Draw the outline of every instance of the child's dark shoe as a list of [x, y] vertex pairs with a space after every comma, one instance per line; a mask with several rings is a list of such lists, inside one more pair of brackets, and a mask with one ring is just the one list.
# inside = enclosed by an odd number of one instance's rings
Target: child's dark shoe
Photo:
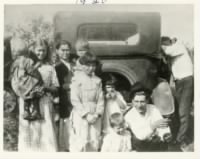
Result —
[[31, 119], [29, 119], [33, 121], [34, 120], [39, 120], [43, 119], [41, 115], [36, 111], [33, 111], [31, 114]]
[[31, 117], [29, 113], [25, 111], [23, 115], [23, 117], [25, 120], [29, 120]]

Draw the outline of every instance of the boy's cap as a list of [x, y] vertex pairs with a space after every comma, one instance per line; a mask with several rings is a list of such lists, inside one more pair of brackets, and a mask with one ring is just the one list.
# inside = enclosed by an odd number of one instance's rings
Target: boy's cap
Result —
[[78, 60], [81, 65], [95, 65], [96, 66], [98, 61], [96, 57], [96, 56], [89, 52], [86, 52], [84, 56], [80, 57]]
[[89, 50], [89, 45], [88, 41], [83, 39], [79, 39], [76, 43], [75, 46], [76, 50]]

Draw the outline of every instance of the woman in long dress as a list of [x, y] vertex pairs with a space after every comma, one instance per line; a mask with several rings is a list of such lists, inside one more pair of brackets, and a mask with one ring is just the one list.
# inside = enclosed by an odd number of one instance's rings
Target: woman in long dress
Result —
[[83, 152], [98, 151], [100, 148], [101, 137], [102, 125], [102, 117], [104, 110], [104, 100], [102, 90], [102, 84], [100, 79], [94, 73], [96, 64], [96, 60], [94, 56], [87, 52], [84, 56], [79, 59], [79, 61], [83, 67], [81, 71], [80, 70], [76, 73], [72, 79], [71, 90], [71, 100], [73, 108], [70, 119], [71, 123], [70, 142], [70, 152]]
[[43, 119], [42, 120], [30, 121], [24, 120], [22, 116], [24, 109], [24, 104], [23, 99], [19, 98], [19, 131], [18, 146], [18, 150], [20, 151], [29, 152], [27, 151], [53, 152], [57, 151], [57, 144], [54, 119], [55, 111], [53, 105], [53, 98], [52, 94], [56, 92], [59, 85], [55, 70], [53, 66], [49, 65], [47, 61], [48, 55], [48, 45], [45, 41], [41, 39], [37, 39], [34, 44], [33, 46], [33, 50], [37, 58], [41, 63], [41, 65], [38, 69], [42, 77], [43, 83], [44, 81], [45, 90], [45, 94], [40, 98], [39, 105], [40, 111]]

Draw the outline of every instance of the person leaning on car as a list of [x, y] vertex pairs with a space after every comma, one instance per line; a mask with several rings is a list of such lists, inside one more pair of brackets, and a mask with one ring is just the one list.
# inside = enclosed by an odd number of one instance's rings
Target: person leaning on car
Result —
[[182, 151], [187, 151], [189, 145], [190, 147], [191, 142], [188, 135], [189, 129], [189, 122], [190, 110], [193, 102], [194, 90], [193, 67], [192, 60], [186, 46], [181, 41], [176, 38], [162, 37], [161, 41], [162, 49], [163, 49], [165, 54], [169, 56], [171, 60], [171, 64], [172, 72], [175, 82], [177, 99], [178, 105], [178, 110], [180, 122], [180, 125], [178, 133], [176, 139], [178, 144], [179, 144]]

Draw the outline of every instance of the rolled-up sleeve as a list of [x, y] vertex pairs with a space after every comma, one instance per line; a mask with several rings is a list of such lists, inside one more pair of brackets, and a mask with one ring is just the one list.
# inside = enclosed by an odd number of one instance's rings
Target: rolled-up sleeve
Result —
[[183, 45], [179, 44], [174, 44], [174, 45], [166, 47], [165, 52], [165, 54], [170, 56], [173, 57], [179, 56], [183, 54], [184, 54], [185, 50], [186, 51]]

